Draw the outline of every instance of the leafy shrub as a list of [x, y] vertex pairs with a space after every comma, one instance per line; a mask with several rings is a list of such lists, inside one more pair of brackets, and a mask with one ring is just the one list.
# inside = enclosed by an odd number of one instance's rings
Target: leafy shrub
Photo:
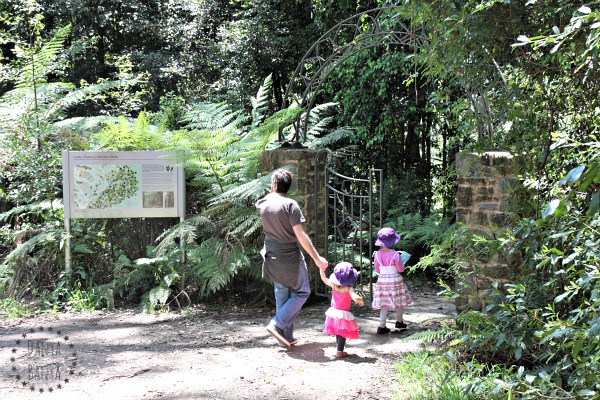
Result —
[[434, 352], [426, 351], [421, 351], [416, 353], [409, 353], [402, 356], [395, 365], [396, 373], [396, 378], [401, 389], [396, 398], [400, 400], [472, 400], [484, 398], [493, 398], [492, 392], [494, 388], [493, 379], [489, 378], [481, 382], [477, 382], [472, 378], [474, 370], [473, 365], [459, 373], [460, 369], [455, 360], [440, 355]]
[[[579, 154], [581, 164], [571, 168], [552, 188], [551, 193], [557, 198], [549, 202], [539, 220], [524, 219], [507, 235], [486, 243], [491, 250], [496, 242], [496, 251], [509, 256], [518, 254], [519, 264], [511, 283], [493, 283], [486, 295], [486, 312], [466, 311], [456, 319], [455, 341], [448, 344], [462, 361], [475, 358], [489, 369], [500, 365], [505, 372], [497, 384], [509, 395], [525, 399], [550, 398], [597, 398], [600, 390], [600, 247], [598, 201], [600, 194], [594, 182], [600, 182], [600, 160], [595, 152], [587, 152], [587, 144]], [[577, 145], [565, 140], [562, 145]]]
[[20, 301], [16, 300], [13, 298], [7, 298], [0, 300], [0, 317], [8, 319], [14, 318], [25, 317], [30, 317], [32, 314], [32, 310]]

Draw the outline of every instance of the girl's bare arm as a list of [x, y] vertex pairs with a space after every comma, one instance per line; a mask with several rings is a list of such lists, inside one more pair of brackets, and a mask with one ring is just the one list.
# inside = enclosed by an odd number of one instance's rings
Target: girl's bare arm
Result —
[[365, 306], [364, 305], [364, 302], [362, 298], [357, 294], [356, 293], [353, 288], [350, 288], [350, 294], [353, 300], [361, 307]]
[[333, 286], [329, 280], [326, 276], [325, 274], [325, 270], [320, 268], [319, 269], [321, 279], [325, 285], [332, 287], [334, 287]]

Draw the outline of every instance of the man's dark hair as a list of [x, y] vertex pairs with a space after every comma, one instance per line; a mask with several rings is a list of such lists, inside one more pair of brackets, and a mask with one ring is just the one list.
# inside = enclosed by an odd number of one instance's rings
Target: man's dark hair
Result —
[[272, 182], [276, 182], [276, 189], [275, 189], [277, 193], [286, 194], [291, 186], [292, 180], [292, 176], [290, 172], [284, 169], [276, 169], [273, 173], [271, 178]]

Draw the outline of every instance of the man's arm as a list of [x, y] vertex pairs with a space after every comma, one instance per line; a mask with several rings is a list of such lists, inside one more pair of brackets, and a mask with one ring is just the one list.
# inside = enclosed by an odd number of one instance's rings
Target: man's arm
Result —
[[319, 254], [313, 245], [311, 240], [307, 233], [306, 233], [302, 224], [299, 224], [292, 227], [298, 240], [302, 247], [310, 256], [318, 267], [323, 270], [328, 267], [328, 261], [323, 257], [319, 255]]

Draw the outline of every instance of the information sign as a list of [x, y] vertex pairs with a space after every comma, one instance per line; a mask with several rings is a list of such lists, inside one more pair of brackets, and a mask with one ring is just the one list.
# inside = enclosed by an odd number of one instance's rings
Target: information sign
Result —
[[185, 184], [183, 168], [178, 163], [176, 153], [152, 151], [63, 151], [63, 194], [65, 218], [131, 218], [154, 217], [185, 217]]

